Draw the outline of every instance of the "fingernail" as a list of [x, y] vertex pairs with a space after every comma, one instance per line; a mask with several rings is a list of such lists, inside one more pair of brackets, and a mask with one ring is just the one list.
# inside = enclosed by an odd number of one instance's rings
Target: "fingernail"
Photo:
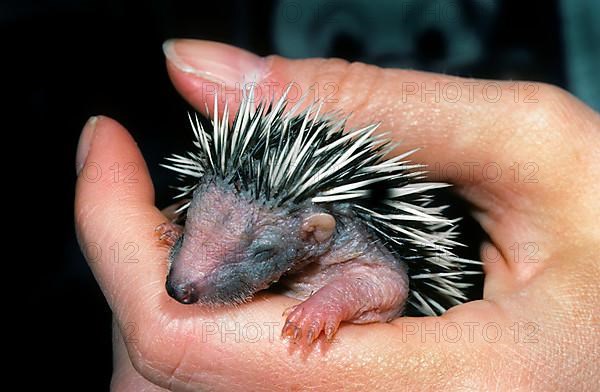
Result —
[[86, 162], [87, 157], [95, 132], [98, 116], [93, 116], [89, 118], [84, 126], [79, 139], [76, 155], [76, 172], [78, 176]]
[[209, 41], [182, 39], [166, 40], [163, 45], [164, 54], [173, 65], [183, 72], [195, 75], [212, 82], [233, 86], [240, 83], [251, 82], [260, 82], [264, 73], [264, 63], [263, 58], [244, 50], [228, 45]]

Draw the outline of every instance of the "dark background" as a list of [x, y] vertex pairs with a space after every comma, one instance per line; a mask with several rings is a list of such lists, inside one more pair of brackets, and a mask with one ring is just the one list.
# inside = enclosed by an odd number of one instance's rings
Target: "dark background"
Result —
[[[174, 182], [167, 171], [158, 166], [165, 155], [188, 147], [187, 104], [176, 94], [167, 77], [161, 45], [165, 39], [176, 37], [210, 39], [233, 44], [263, 55], [276, 53], [291, 57], [339, 57], [387, 66], [414, 68], [473, 77], [546, 81], [567, 88], [598, 109], [598, 77], [585, 69], [598, 61], [598, 29], [588, 24], [596, 17], [594, 1], [488, 1], [484, 0], [426, 1], [263, 1], [221, 0], [217, 2], [152, 0], [144, 2], [108, 1], [10, 1], [0, 2], [0, 24], [5, 41], [3, 61], [9, 81], [18, 84], [14, 97], [25, 110], [20, 120], [27, 139], [19, 148], [40, 163], [34, 175], [36, 201], [42, 201], [50, 216], [42, 216], [45, 246], [28, 273], [40, 278], [33, 291], [25, 284], [28, 302], [25, 330], [28, 336], [24, 365], [33, 376], [31, 382], [40, 381], [66, 389], [107, 390], [111, 373], [111, 313], [80, 252], [74, 235], [72, 210], [75, 180], [74, 157], [80, 129], [90, 115], [103, 114], [119, 120], [133, 134], [146, 158], [155, 183], [158, 206], [166, 206], [173, 193], [167, 187]], [[482, 235], [475, 223], [467, 219], [463, 241], [476, 250]]]

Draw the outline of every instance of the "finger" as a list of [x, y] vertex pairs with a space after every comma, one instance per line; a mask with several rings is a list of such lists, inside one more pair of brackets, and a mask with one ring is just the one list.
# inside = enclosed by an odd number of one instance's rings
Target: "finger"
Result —
[[165, 219], [154, 206], [154, 190], [145, 163], [133, 139], [118, 123], [108, 118], [100, 116], [89, 121], [82, 134], [82, 143], [86, 143], [87, 147], [80, 144], [79, 151], [87, 150], [87, 156], [82, 160], [76, 188], [75, 220], [78, 237], [81, 246], [88, 257], [89, 264], [113, 311], [118, 314], [125, 308], [135, 305], [137, 300], [120, 288], [128, 286], [139, 291], [140, 299], [155, 292], [162, 283], [157, 281], [150, 285], [141, 278], [155, 272], [164, 273], [164, 253], [154, 246], [152, 232], [154, 227]]
[[111, 381], [111, 386], [110, 390], [116, 392], [138, 391], [147, 392], [163, 392], [167, 390], [152, 383], [141, 375], [133, 366], [131, 362], [124, 342], [124, 338], [117, 326], [115, 325], [113, 341], [113, 373]]
[[[524, 154], [541, 135], [531, 135], [530, 121], [548, 121], [547, 107], [541, 99], [555, 101], [556, 90], [550, 86], [530, 83], [519, 85], [512, 83], [467, 79], [422, 72], [388, 69], [334, 59], [290, 60], [276, 56], [264, 58], [231, 46], [207, 41], [175, 40], [166, 42], [164, 46], [169, 72], [175, 86], [192, 105], [201, 111], [212, 108], [215, 92], [235, 110], [242, 99], [239, 89], [247, 83], [258, 82], [259, 97], [278, 96], [292, 83], [289, 94], [291, 100], [307, 93], [309, 98], [322, 98], [329, 109], [338, 108], [351, 115], [349, 125], [360, 125], [382, 121], [380, 129], [393, 131], [397, 139], [404, 140], [403, 148], [424, 147], [414, 158], [429, 165], [433, 175], [453, 183], [486, 185], [493, 184], [490, 188], [501, 191], [502, 187], [497, 186], [498, 167], [508, 169], [512, 162], [505, 156], [519, 157], [522, 149]], [[551, 142], [554, 130], [546, 128], [543, 142]], [[506, 174], [499, 179], [510, 183], [511, 177]]]

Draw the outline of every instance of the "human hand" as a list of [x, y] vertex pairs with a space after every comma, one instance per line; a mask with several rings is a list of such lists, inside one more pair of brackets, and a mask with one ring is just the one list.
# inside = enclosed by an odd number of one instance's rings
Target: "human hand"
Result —
[[[249, 305], [209, 311], [201, 307], [180, 305], [166, 294], [167, 249], [157, 242], [153, 229], [167, 219], [154, 205], [154, 191], [143, 158], [128, 132], [116, 122], [103, 116], [89, 122], [82, 134], [77, 155], [79, 173], [76, 193], [75, 214], [78, 239], [115, 318], [113, 390], [204, 390], [321, 388], [430, 390], [467, 388], [474, 389], [590, 390], [600, 381], [595, 364], [600, 348], [600, 258], [598, 254], [600, 210], [600, 116], [566, 92], [548, 85], [472, 80], [420, 72], [386, 69], [338, 60], [313, 59], [292, 61], [275, 56], [263, 59], [231, 47], [211, 42], [184, 40], [165, 44], [168, 71], [177, 90], [201, 113], [214, 98], [215, 81], [229, 86], [218, 95], [234, 111], [240, 101], [234, 90], [248, 81], [257, 81], [265, 93], [273, 89], [278, 97], [292, 80], [304, 92], [311, 88], [326, 100], [326, 108], [352, 112], [349, 127], [382, 120], [380, 129], [393, 131], [392, 138], [402, 141], [399, 152], [422, 146], [412, 160], [429, 165], [436, 180], [454, 183], [456, 191], [474, 206], [475, 216], [492, 241], [481, 249], [485, 272], [484, 299], [454, 307], [441, 317], [400, 318], [388, 324], [343, 325], [332, 344], [318, 344], [307, 352], [295, 350], [278, 337], [282, 326], [282, 311], [297, 301], [274, 294], [258, 295]], [[458, 100], [452, 89], [463, 92]]]

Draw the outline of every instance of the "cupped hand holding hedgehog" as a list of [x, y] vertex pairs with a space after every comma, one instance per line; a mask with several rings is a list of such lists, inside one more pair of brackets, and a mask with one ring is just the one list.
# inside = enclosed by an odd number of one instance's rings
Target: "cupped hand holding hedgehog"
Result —
[[[115, 121], [101, 116], [91, 118], [83, 129], [77, 154], [76, 226], [82, 249], [135, 243], [137, 263], [114, 263], [107, 250], [88, 260], [114, 314], [119, 338], [115, 339], [115, 368], [112, 383], [115, 390], [352, 389], [491, 389], [589, 389], [600, 381], [594, 363], [600, 354], [600, 257], [598, 253], [600, 208], [600, 116], [566, 92], [546, 84], [534, 84], [535, 100], [515, 99], [515, 83], [493, 82], [504, 94], [497, 100], [485, 99], [486, 82], [419, 72], [387, 69], [332, 59], [287, 60], [276, 56], [262, 58], [233, 47], [205, 41], [179, 40], [165, 43], [168, 70], [175, 87], [195, 108], [214, 119], [211, 129], [203, 129], [192, 114], [195, 150], [174, 156], [167, 165], [191, 181], [181, 184], [182, 203], [164, 214], [154, 207], [154, 190], [143, 159], [129, 133]], [[443, 216], [424, 191], [440, 185], [427, 178], [427, 167], [458, 162], [481, 168], [491, 164], [503, 173], [492, 180], [482, 171], [441, 170], [437, 174], [473, 206], [474, 215], [491, 239], [481, 252], [485, 277], [483, 299], [452, 306], [464, 301], [462, 276], [478, 265], [452, 255], [454, 222]], [[303, 101], [302, 108], [286, 106], [282, 98], [291, 82], [302, 91], [327, 83], [336, 86], [336, 103]], [[136, 181], [114, 182], [113, 177], [91, 182], [82, 174], [89, 168], [115, 165], [137, 167]], [[414, 87], [437, 85], [466, 86], [463, 96], [443, 100], [434, 94], [415, 93]], [[256, 82], [249, 94], [271, 91], [276, 100], [256, 106], [244, 93], [231, 94], [250, 80]], [[535, 163], [537, 182], [518, 180], [514, 164]], [[525, 243], [536, 247], [535, 262], [527, 262], [528, 251], [514, 252]], [[261, 291], [279, 280], [288, 296]], [[331, 112], [353, 113], [345, 122]]]

